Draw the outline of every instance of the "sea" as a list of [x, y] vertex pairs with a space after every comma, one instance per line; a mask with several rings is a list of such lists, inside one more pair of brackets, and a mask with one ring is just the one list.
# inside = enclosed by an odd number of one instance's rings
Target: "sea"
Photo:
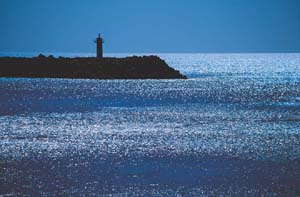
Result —
[[[142, 196], [300, 196], [300, 53], [248, 54], [194, 54], [104, 54], [111, 57], [122, 57], [136, 55], [157, 55], [163, 59], [171, 66], [187, 76], [187, 80], [101, 80], [77, 79], [0, 78], [0, 196]], [[0, 53], [0, 56], [36, 57], [37, 53]], [[82, 53], [54, 53], [54, 56], [87, 57], [94, 54]]]

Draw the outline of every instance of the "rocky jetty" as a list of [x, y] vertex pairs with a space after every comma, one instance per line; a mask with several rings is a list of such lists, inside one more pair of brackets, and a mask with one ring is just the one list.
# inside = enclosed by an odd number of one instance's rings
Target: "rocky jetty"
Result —
[[147, 56], [137, 57], [137, 56], [122, 58], [95, 58], [91, 57], [85, 58], [82, 57], [78, 58], [64, 58], [62, 57], [56, 58], [52, 56], [47, 57], [43, 55], [39, 55], [38, 57], [30, 58], [4, 57], [0, 57], [0, 77], [14, 77], [37, 78], [56, 78], [105, 79], [186, 79], [186, 76], [183, 75], [178, 71], [168, 66], [165, 61], [156, 56]]

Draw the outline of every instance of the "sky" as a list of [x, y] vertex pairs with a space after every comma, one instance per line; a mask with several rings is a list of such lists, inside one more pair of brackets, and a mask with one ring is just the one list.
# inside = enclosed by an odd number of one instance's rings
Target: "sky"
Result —
[[104, 52], [109, 53], [221, 53], [300, 52], [300, 0], [85, 0], [0, 0], [0, 52], [95, 52], [94, 40], [99, 32], [104, 37]]

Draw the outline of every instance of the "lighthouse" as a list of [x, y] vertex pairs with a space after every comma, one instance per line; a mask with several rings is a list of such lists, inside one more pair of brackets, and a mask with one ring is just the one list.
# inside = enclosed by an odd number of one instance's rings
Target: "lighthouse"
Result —
[[97, 58], [103, 58], [103, 44], [104, 42], [99, 33], [98, 36], [95, 42], [96, 42], [97, 46]]

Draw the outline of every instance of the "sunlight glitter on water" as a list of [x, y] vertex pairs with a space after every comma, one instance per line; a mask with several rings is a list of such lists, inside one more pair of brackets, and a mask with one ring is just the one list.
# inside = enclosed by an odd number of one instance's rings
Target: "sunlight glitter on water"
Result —
[[[299, 163], [300, 153], [300, 78], [299, 74], [300, 54], [295, 54], [205, 55], [185, 54], [181, 55], [161, 54], [169, 63], [189, 76], [196, 78], [185, 80], [80, 80], [58, 79], [0, 79], [0, 164], [3, 172], [0, 176], [4, 193], [18, 192], [22, 194], [40, 195], [40, 191], [46, 194], [83, 194], [87, 192], [97, 194], [116, 194], [125, 195], [137, 193], [164, 195], [184, 194], [244, 194], [249, 192], [253, 194], [284, 194], [288, 191], [297, 192], [296, 186], [300, 181]], [[40, 190], [34, 190], [35, 183], [40, 186]], [[283, 188], [280, 192], [275, 188]]]

